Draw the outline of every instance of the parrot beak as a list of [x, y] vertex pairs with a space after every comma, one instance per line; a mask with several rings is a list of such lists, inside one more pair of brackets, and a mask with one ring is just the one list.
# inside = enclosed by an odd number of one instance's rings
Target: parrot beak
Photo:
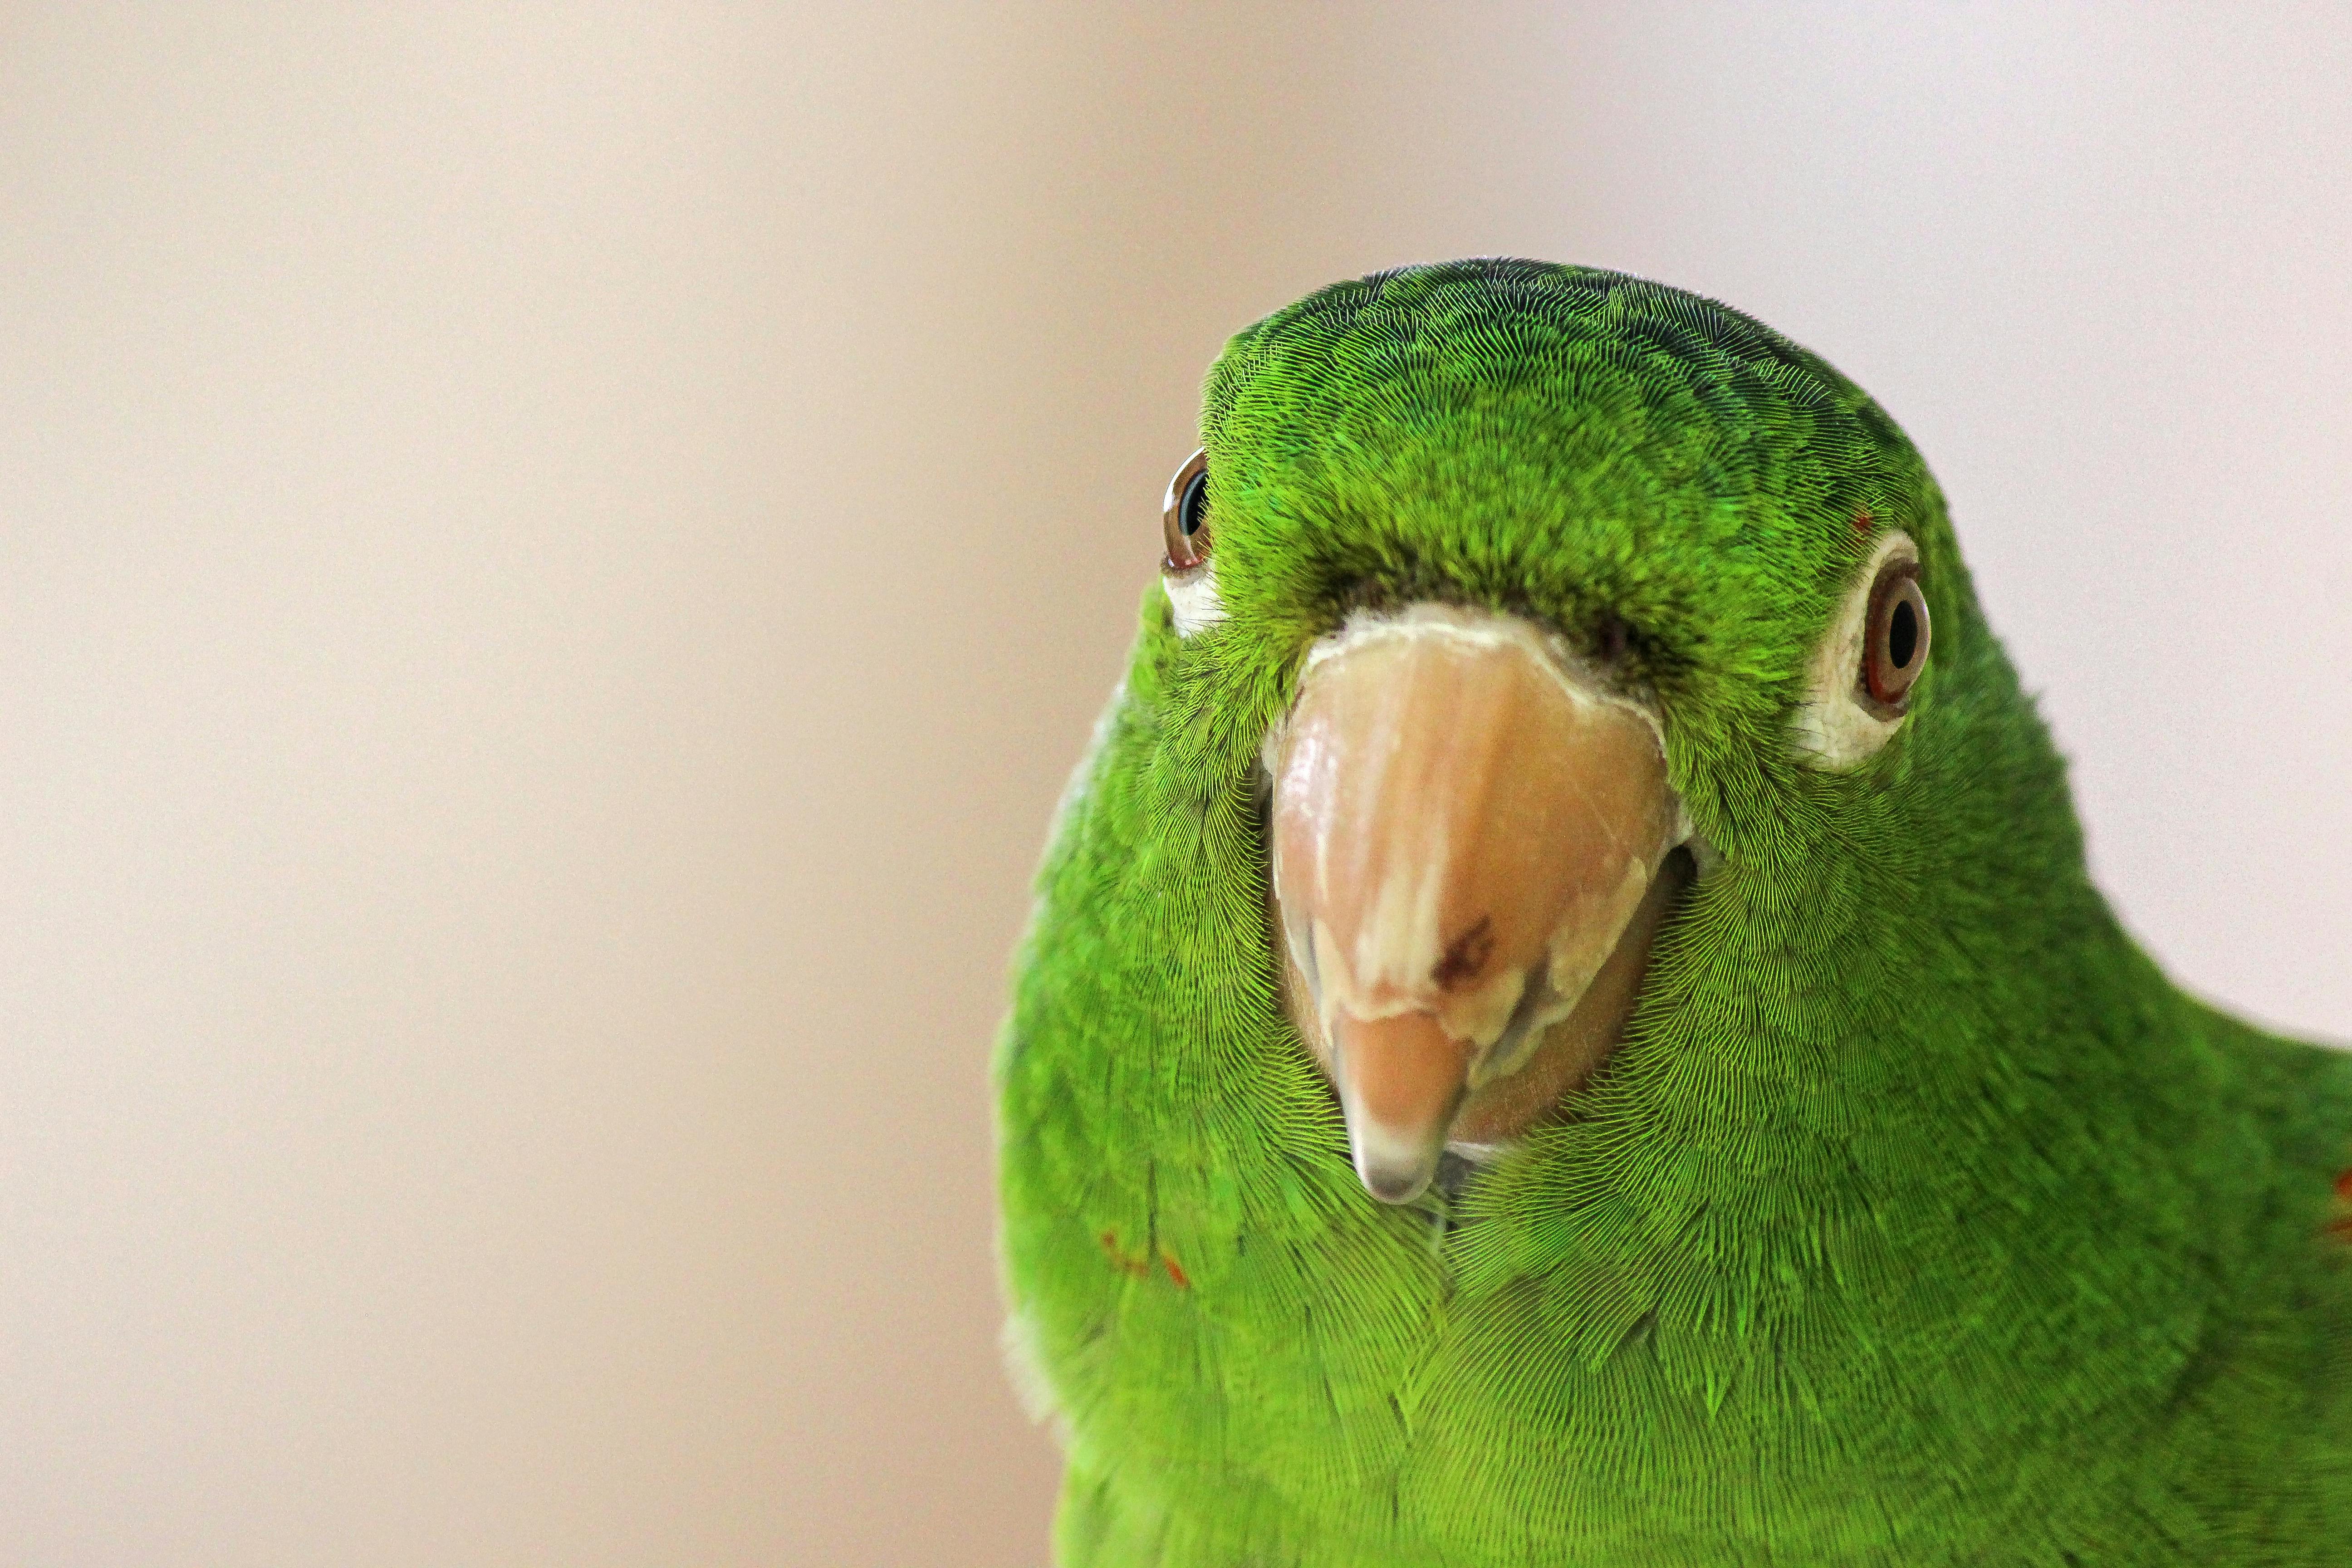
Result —
[[1579, 672], [1562, 643], [1523, 619], [1437, 605], [1417, 605], [1398, 615], [1360, 616], [1311, 650], [1294, 710], [1268, 742], [1275, 919], [1286, 950], [1291, 1014], [1337, 1088], [1360, 1179], [1382, 1202], [1409, 1203], [1427, 1187], [1449, 1142], [1475, 1151], [1516, 1136], [1585, 1079], [1615, 1042], [1637, 994], [1651, 940], [1691, 863], [1687, 854], [1667, 858], [1690, 832], [1667, 777], [1659, 724], [1649, 710]]

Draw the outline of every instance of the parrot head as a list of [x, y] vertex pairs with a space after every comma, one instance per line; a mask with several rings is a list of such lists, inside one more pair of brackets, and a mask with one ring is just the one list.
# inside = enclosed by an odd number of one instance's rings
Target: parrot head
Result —
[[[1357, 1174], [1374, 1197], [1402, 1204], [1426, 1189], [1448, 1150], [1477, 1163], [1549, 1118], [1612, 1057], [1655, 984], [1653, 961], [1700, 911], [1685, 895], [1698, 879], [1741, 883], [1750, 926], [1846, 919], [1855, 879], [1902, 878], [1926, 800], [1907, 785], [1906, 730], [1937, 722], [1936, 632], [1972, 634], [1974, 612], [1932, 482], [1893, 422], [1825, 363], [1729, 309], [1613, 273], [1530, 263], [1478, 260], [1377, 276], [1323, 290], [1237, 336], [1210, 375], [1201, 450], [1179, 470], [1165, 501], [1163, 584], [1196, 702], [1258, 737], [1255, 764], [1267, 865], [1265, 936], [1287, 1014], [1338, 1097]], [[1200, 727], [1204, 755], [1229, 726]]]
[[1062, 1535], [1071, 1562], [2327, 1563], [2343, 1559], [2347, 1296], [2335, 1196], [2352, 1094], [2344, 1056], [2268, 1037], [2179, 993], [2122, 929], [2089, 879], [2061, 759], [1976, 603], [1935, 482], [1895, 424], [1836, 370], [1751, 319], [1688, 292], [1600, 269], [1482, 259], [1382, 273], [1321, 290], [1235, 336], [1209, 374], [1196, 453], [1167, 493], [1160, 584], [1049, 850], [998, 1067], [1014, 1342], [1072, 1436]]

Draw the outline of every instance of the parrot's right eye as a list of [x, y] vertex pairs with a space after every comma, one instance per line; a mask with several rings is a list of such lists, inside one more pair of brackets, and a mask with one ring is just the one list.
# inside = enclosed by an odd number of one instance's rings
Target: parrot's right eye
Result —
[[1207, 500], [1207, 457], [1204, 449], [1194, 452], [1180, 468], [1169, 486], [1164, 504], [1165, 569], [1173, 572], [1188, 571], [1206, 560], [1210, 548]]

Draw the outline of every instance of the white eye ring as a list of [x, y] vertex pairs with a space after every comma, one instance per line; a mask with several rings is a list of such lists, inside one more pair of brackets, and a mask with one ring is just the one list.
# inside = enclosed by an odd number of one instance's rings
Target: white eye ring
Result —
[[1207, 561], [1182, 571], [1163, 571], [1161, 583], [1171, 607], [1175, 630], [1180, 637], [1188, 637], [1226, 617], [1216, 583], [1213, 561]]
[[1809, 662], [1807, 696], [1790, 720], [1791, 751], [1804, 763], [1832, 772], [1849, 772], [1882, 749], [1904, 721], [1902, 713], [1888, 714], [1864, 700], [1860, 674], [1874, 587], [1889, 563], [1919, 561], [1917, 546], [1906, 532], [1889, 530], [1854, 576], [1843, 605]]

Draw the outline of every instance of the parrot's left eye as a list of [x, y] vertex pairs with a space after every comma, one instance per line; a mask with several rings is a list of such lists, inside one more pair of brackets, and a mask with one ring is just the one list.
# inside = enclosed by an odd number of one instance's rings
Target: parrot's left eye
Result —
[[1892, 562], [1881, 571], [1874, 583], [1865, 627], [1861, 680], [1873, 700], [1896, 712], [1901, 712], [1927, 658], [1930, 632], [1927, 607], [1919, 586], [1917, 561]]
[[1167, 570], [1183, 572], [1202, 563], [1210, 550], [1207, 498], [1208, 468], [1204, 448], [1194, 453], [1180, 467], [1169, 486], [1164, 504], [1164, 529]]
[[1930, 630], [1917, 547], [1906, 532], [1887, 529], [1861, 565], [1807, 665], [1807, 690], [1792, 717], [1790, 740], [1798, 755], [1815, 766], [1836, 772], [1851, 771], [1884, 747], [1904, 721], [1929, 653]]

